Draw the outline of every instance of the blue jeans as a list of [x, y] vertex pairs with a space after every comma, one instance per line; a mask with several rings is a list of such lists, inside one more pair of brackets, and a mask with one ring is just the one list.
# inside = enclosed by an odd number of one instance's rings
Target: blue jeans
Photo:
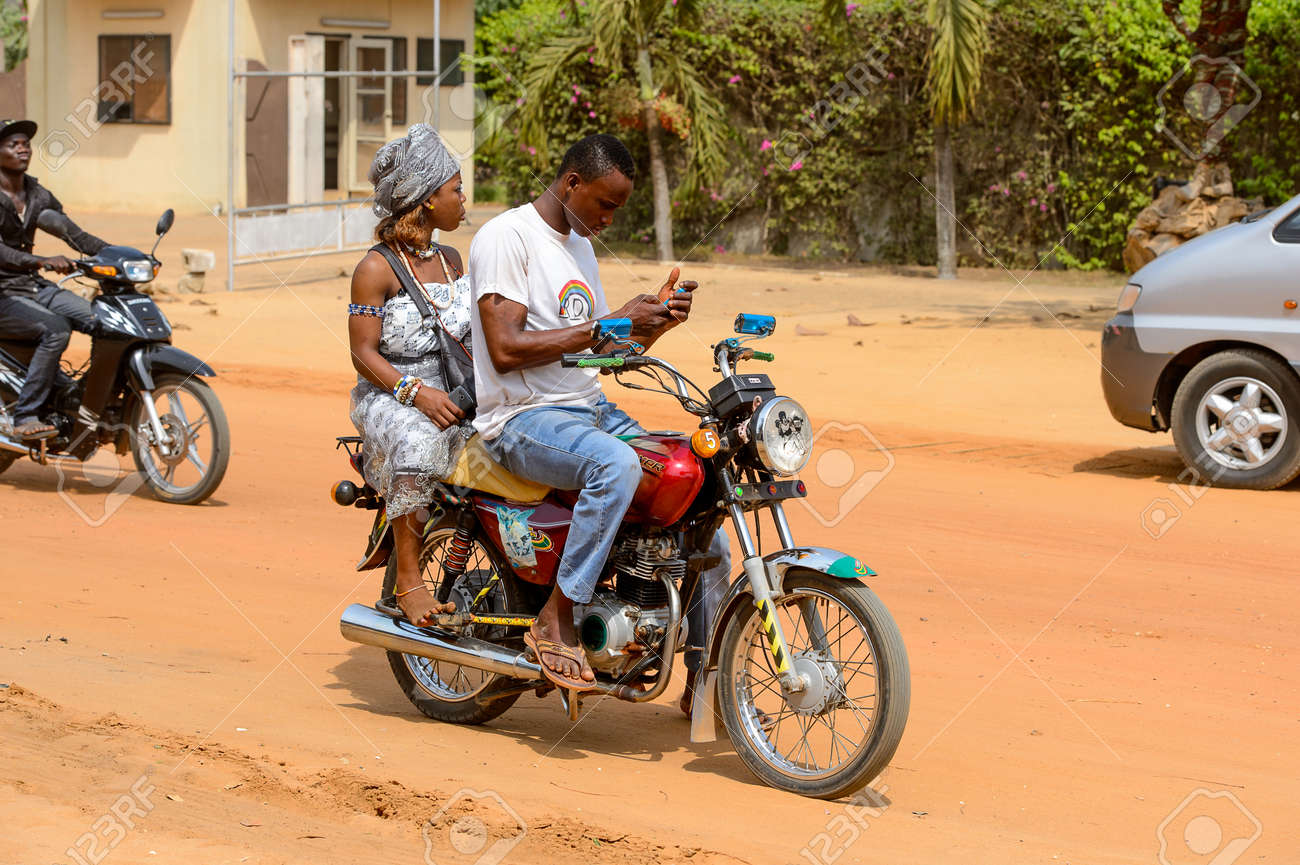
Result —
[[[588, 603], [602, 574], [624, 516], [634, 496], [643, 471], [634, 449], [615, 436], [645, 433], [642, 426], [602, 395], [592, 407], [537, 407], [510, 418], [496, 438], [482, 442], [493, 457], [518, 476], [559, 489], [580, 491], [574, 510], [573, 520], [556, 579], [565, 596], [576, 603]], [[687, 667], [695, 670], [706, 635], [729, 585], [730, 557], [726, 533], [720, 530], [709, 550], [722, 558], [718, 565], [703, 572], [697, 590], [687, 601], [688, 639], [686, 649]]]

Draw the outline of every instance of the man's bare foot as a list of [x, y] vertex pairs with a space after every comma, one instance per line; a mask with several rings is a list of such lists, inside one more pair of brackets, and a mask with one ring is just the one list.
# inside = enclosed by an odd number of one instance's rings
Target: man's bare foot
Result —
[[692, 717], [692, 712], [694, 693], [694, 688], [696, 680], [696, 671], [688, 669], [686, 673], [685, 689], [679, 701], [679, 707], [683, 714], [689, 719]]
[[586, 660], [586, 653], [579, 640], [573, 625], [573, 602], [565, 597], [557, 584], [545, 606], [539, 612], [529, 632], [537, 649], [538, 663], [547, 669], [570, 681], [595, 682], [595, 676]]
[[395, 595], [398, 604], [410, 623], [418, 627], [425, 627], [434, 624], [437, 614], [455, 612], [455, 604], [451, 602], [439, 604], [422, 579], [417, 575], [410, 585], [403, 587], [404, 580], [398, 577]]

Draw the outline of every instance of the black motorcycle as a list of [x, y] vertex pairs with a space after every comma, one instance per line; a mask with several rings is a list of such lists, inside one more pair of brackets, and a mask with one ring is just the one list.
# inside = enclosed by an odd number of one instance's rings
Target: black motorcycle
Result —
[[[156, 224], [157, 241], [149, 254], [128, 246], [108, 246], [92, 257], [75, 260], [75, 271], [59, 281], [61, 287], [70, 280], [93, 280], [98, 286], [92, 305], [101, 327], [93, 338], [89, 359], [77, 369], [64, 360], [41, 414], [57, 428], [54, 435], [38, 441], [21, 440], [14, 435], [12, 411], [37, 343], [0, 337], [0, 472], [25, 454], [43, 465], [56, 460], [87, 461], [100, 447], [111, 446], [121, 455], [131, 452], [137, 470], [157, 498], [170, 503], [197, 504], [217, 490], [226, 470], [230, 453], [230, 433], [225, 413], [213, 390], [199, 376], [214, 377], [214, 370], [198, 358], [171, 345], [172, 328], [161, 308], [138, 288], [154, 280], [161, 264], [154, 254], [162, 237], [174, 224], [174, 212], [168, 208]], [[37, 218], [39, 227], [66, 238], [66, 216], [48, 209]]]

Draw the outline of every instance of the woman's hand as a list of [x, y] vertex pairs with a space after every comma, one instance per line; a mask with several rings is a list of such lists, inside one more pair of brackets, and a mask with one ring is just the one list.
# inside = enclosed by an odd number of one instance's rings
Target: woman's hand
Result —
[[445, 429], [456, 424], [465, 417], [464, 413], [450, 398], [447, 392], [428, 385], [422, 385], [415, 396], [414, 406], [424, 414], [441, 429]]

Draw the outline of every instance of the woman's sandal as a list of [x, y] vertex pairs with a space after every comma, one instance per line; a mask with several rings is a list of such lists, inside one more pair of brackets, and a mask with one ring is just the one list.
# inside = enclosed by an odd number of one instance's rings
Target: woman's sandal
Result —
[[548, 667], [542, 656], [548, 654], [572, 661], [581, 667], [584, 659], [578, 656], [577, 649], [552, 640], [537, 637], [529, 630], [524, 635], [525, 645], [532, 650], [545, 678], [558, 687], [574, 692], [580, 692], [592, 690], [595, 682], [584, 680], [580, 677], [569, 677]]

